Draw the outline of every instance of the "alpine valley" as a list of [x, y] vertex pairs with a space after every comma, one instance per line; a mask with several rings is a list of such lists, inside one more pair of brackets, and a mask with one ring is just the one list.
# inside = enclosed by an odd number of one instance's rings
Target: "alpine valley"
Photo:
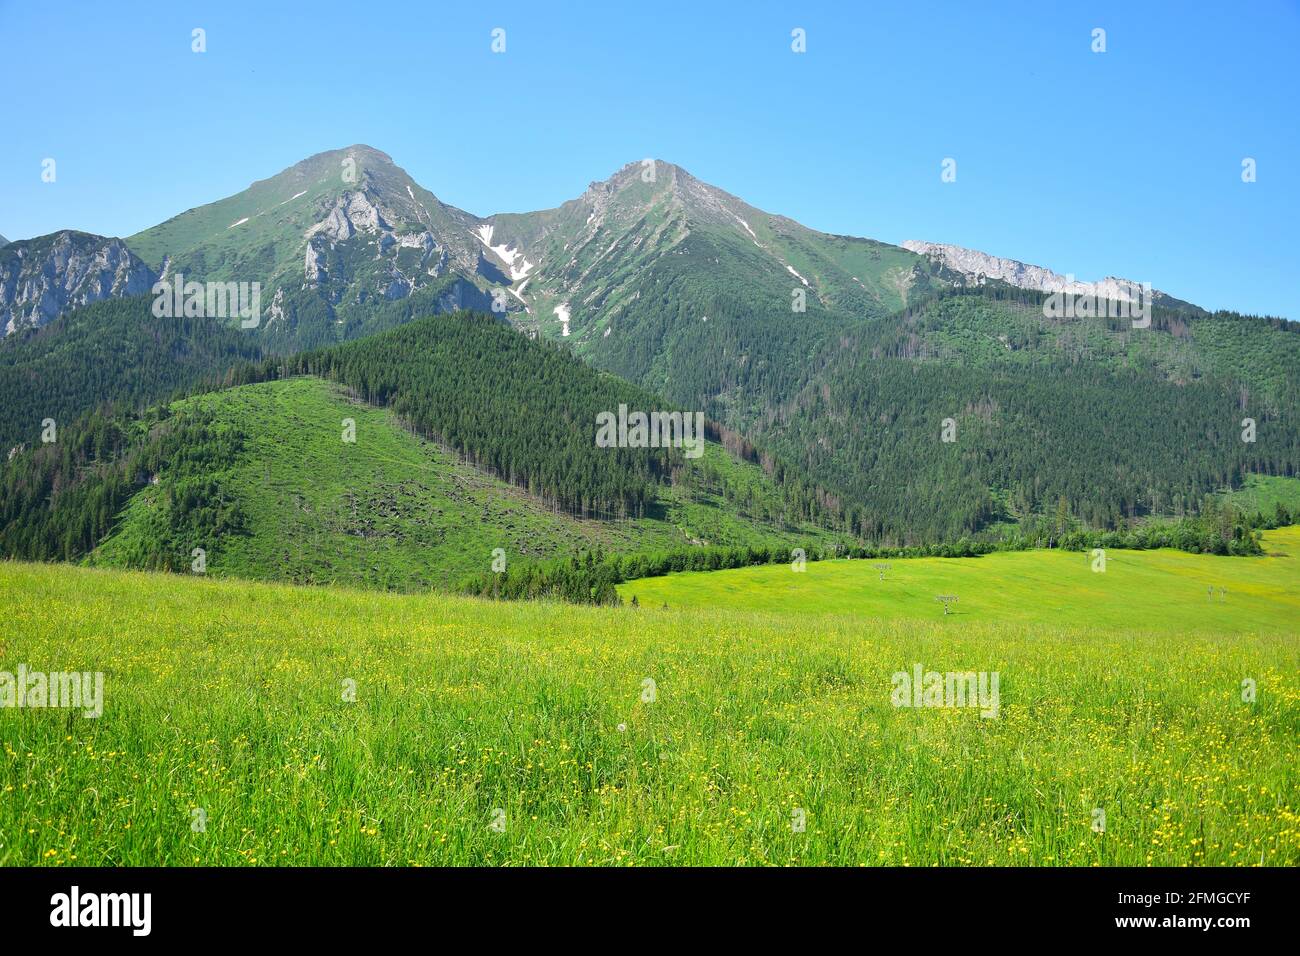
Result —
[[[302, 582], [340, 582], [410, 591], [453, 585], [500, 591], [484, 574], [496, 548], [508, 557], [520, 592], [617, 601], [612, 586], [636, 569], [567, 584], [541, 570], [550, 558], [569, 568], [648, 555], [708, 554], [713, 566], [832, 554], [911, 548], [969, 553], [1001, 543], [1049, 545], [1169, 525], [1187, 550], [1250, 551], [1254, 528], [1286, 523], [1300, 496], [1300, 325], [1280, 318], [1207, 311], [1162, 291], [1149, 295], [1149, 323], [1044, 308], [1054, 293], [1128, 299], [1136, 283], [1111, 277], [1094, 282], [955, 246], [825, 234], [757, 208], [663, 160], [634, 161], [554, 210], [481, 216], [445, 204], [377, 149], [359, 145], [315, 155], [240, 192], [121, 239], [68, 231], [0, 244], [0, 545], [7, 557], [76, 560], [106, 566], [190, 569], [197, 548], [211, 573]], [[704, 449], [597, 447], [597, 422], [624, 407], [706, 418]], [[156, 291], [189, 284], [258, 284], [258, 321], [154, 307]]]

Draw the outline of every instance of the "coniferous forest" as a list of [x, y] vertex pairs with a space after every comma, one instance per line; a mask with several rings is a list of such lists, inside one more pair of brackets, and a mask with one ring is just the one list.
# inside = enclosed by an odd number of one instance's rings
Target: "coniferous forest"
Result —
[[[839, 340], [814, 381], [801, 389], [761, 431], [763, 446], [712, 420], [707, 433], [739, 458], [757, 465], [781, 493], [754, 499], [754, 486], [704, 462], [686, 477], [680, 450], [595, 447], [596, 415], [624, 404], [647, 411], [672, 407], [641, 388], [586, 367], [562, 347], [525, 337], [494, 317], [465, 313], [416, 319], [352, 342], [300, 354], [258, 360], [256, 349], [219, 324], [174, 319], [156, 329], [140, 322], [138, 300], [117, 300], [71, 314], [65, 322], [4, 343], [12, 431], [41, 404], [74, 413], [54, 447], [21, 444], [0, 472], [6, 491], [0, 541], [10, 556], [75, 558], [95, 548], [133, 493], [176, 458], [174, 531], [190, 523], [238, 534], [238, 507], [184, 463], [184, 442], [198, 442], [213, 465], [231, 460], [240, 443], [183, 420], [151, 433], [149, 403], [166, 396], [300, 375], [325, 376], [369, 404], [389, 408], [418, 433], [449, 447], [475, 466], [574, 516], [618, 520], [645, 517], [664, 482], [685, 480], [718, 493], [755, 519], [784, 525], [810, 523], [847, 536], [865, 556], [907, 549], [1013, 546], [1078, 546], [1108, 532], [1124, 535], [1160, 516], [1196, 518], [1214, 490], [1239, 487], [1249, 474], [1293, 476], [1298, 455], [1294, 383], [1280, 367], [1260, 359], [1261, 350], [1292, 346], [1300, 337], [1262, 320], [1202, 316], [1185, 321], [1210, 325], [1219, 354], [1236, 345], [1235, 366], [1253, 371], [1235, 378], [1199, 353], [1197, 374], [1186, 376], [1185, 354], [1156, 351], [1137, 364], [1118, 361], [1113, 329], [1098, 332], [1104, 361], [1079, 362], [1073, 341], [1045, 346], [1033, 298], [997, 288], [948, 294], [905, 312], [894, 326], [871, 326]], [[1260, 514], [1162, 532], [1172, 546], [1195, 551], [1252, 551], [1242, 528], [1261, 527], [1274, 516]], [[556, 590], [539, 568], [524, 585], [517, 577], [467, 587], [502, 594]], [[22, 395], [18, 370], [35, 360], [60, 392]], [[136, 556], [146, 566], [170, 565], [184, 549], [165, 536], [155, 552]], [[1243, 441], [1243, 408], [1257, 415], [1253, 441]], [[1160, 315], [1155, 334], [1169, 336], [1180, 316]], [[1224, 335], [1228, 320], [1251, 334]], [[990, 352], [973, 329], [999, 344]]]

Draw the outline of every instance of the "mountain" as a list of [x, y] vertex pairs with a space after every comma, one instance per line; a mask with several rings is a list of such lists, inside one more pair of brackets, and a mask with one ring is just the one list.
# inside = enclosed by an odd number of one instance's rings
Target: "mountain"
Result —
[[[788, 351], [808, 351], [819, 329], [888, 314], [930, 290], [935, 271], [925, 257], [872, 240], [823, 234], [758, 209], [662, 160], [630, 164], [558, 209], [481, 218], [441, 202], [380, 151], [359, 145], [316, 155], [227, 199], [191, 210], [127, 239], [128, 246], [164, 278], [260, 282], [263, 318], [256, 334], [264, 350], [286, 352], [367, 335], [374, 307], [422, 292], [435, 292], [434, 311], [467, 307], [500, 313], [529, 333], [565, 341], [594, 363], [675, 398], [697, 400], [693, 379], [705, 378], [713, 410], [723, 414], [752, 371], [777, 368]], [[694, 324], [712, 321], [707, 338], [732, 333], [742, 367], [740, 376], [692, 367], [701, 360]], [[652, 369], [643, 356], [650, 346], [673, 356]], [[675, 308], [659, 308], [665, 295]]]
[[831, 236], [811, 230], [789, 219], [764, 212], [664, 161], [649, 160], [626, 165], [606, 181], [591, 184], [583, 196], [551, 211], [488, 217], [493, 243], [524, 263], [526, 272], [516, 292], [539, 308], [530, 309], [536, 322], [559, 330], [566, 314], [571, 335], [617, 333], [621, 314], [647, 271], [664, 265], [664, 257], [681, 253], [683, 244], [696, 237], [727, 247], [738, 243], [745, 252], [737, 261], [717, 261], [709, 271], [715, 275], [741, 272], [756, 281], [773, 281], [782, 288], [787, 313], [792, 290], [798, 286], [823, 306], [873, 315], [902, 307], [924, 264], [918, 257], [870, 240]]
[[[904, 240], [902, 247], [930, 259], [942, 268], [960, 276], [963, 281], [978, 283], [991, 279], [1003, 281], [1017, 288], [1048, 293], [1062, 292], [1072, 295], [1089, 295], [1114, 302], [1142, 302], [1142, 282], [1109, 276], [1095, 282], [1078, 281], [1071, 276], [1063, 276], [1046, 268], [996, 256], [954, 245], [913, 240]], [[1153, 288], [1149, 293], [1152, 301], [1172, 307], [1197, 308]]]
[[66, 230], [41, 237], [9, 243], [0, 250], [0, 329], [5, 337], [19, 329], [40, 327], [66, 311], [107, 298], [137, 295], [147, 292], [154, 282], [154, 273], [119, 239]]
[[499, 214], [487, 218], [487, 241], [516, 263], [520, 278], [510, 289], [528, 312], [511, 318], [534, 333], [566, 341], [590, 362], [731, 423], [748, 419], [747, 394], [759, 379], [799, 377], [791, 356], [806, 357], [822, 337], [870, 318], [889, 314], [931, 290], [933, 271], [924, 257], [872, 240], [824, 234], [758, 209], [667, 162], [648, 160], [630, 164], [557, 209], [525, 214]]
[[2, 235], [0, 235], [0, 248], [6, 245], [10, 242]]
[[[814, 501], [840, 527], [865, 540], [917, 543], [999, 533], [1065, 510], [1096, 528], [1198, 508], [1203, 497], [1260, 475], [1300, 475], [1300, 354], [1294, 322], [1204, 310], [1158, 292], [1148, 328], [1103, 315], [1059, 314], [1049, 307], [1053, 292], [1125, 296], [1125, 279], [1079, 284], [1045, 269], [946, 245], [909, 243], [910, 248], [819, 232], [755, 207], [663, 160], [632, 163], [556, 209], [479, 217], [442, 203], [376, 149], [358, 146], [316, 155], [234, 196], [187, 212], [125, 241], [131, 250], [164, 278], [262, 282], [263, 320], [253, 329], [217, 317], [174, 335], [140, 314], [112, 318], [125, 342], [111, 345], [83, 322], [53, 322], [42, 339], [0, 342], [0, 384], [17, 399], [1, 435], [14, 445], [32, 441], [46, 404], [64, 416], [85, 413], [101, 401], [125, 398], [136, 408], [181, 390], [238, 380], [247, 357], [312, 353], [280, 364], [309, 374], [346, 375], [343, 384], [394, 405], [404, 419], [428, 415], [421, 426], [481, 442], [475, 461], [559, 508], [636, 516], [654, 501], [654, 488], [675, 466], [657, 458], [597, 456], [557, 424], [529, 420], [534, 433], [482, 411], [453, 413], [469, 394], [485, 410], [511, 398], [532, 407], [557, 402], [592, 412], [587, 396], [515, 382], [505, 364], [471, 354], [458, 364], [454, 342], [438, 342], [439, 361], [417, 374], [404, 352], [431, 348], [429, 340], [401, 338], [408, 323], [433, 336], [428, 319], [467, 304], [498, 319], [474, 339], [510, 357], [517, 341], [536, 336], [644, 395], [705, 416], [737, 447], [753, 441], [812, 518]], [[38, 349], [50, 371], [88, 364], [57, 385], [17, 374]], [[149, 357], [146, 374], [112, 378], [132, 348]], [[206, 339], [172, 371], [163, 359], [193, 333]], [[222, 324], [246, 349], [211, 335]], [[564, 449], [562, 466], [538, 444]]]
[[125, 240], [132, 250], [167, 278], [180, 274], [191, 280], [260, 282], [262, 314], [258, 335], [265, 348], [283, 352], [363, 335], [372, 308], [424, 291], [436, 293], [435, 305], [441, 312], [464, 307], [488, 310], [491, 298], [482, 290], [499, 277], [475, 237], [478, 219], [439, 201], [378, 150], [360, 145], [315, 155], [228, 198], [190, 210]]

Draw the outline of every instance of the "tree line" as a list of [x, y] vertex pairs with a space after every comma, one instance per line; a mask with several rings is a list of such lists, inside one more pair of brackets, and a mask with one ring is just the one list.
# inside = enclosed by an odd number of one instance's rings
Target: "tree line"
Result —
[[621, 605], [616, 585], [633, 580], [689, 571], [713, 571], [760, 565], [836, 559], [881, 560], [929, 557], [972, 558], [1000, 551], [1016, 551], [1044, 547], [1081, 552], [1096, 549], [1145, 550], [1172, 547], [1193, 553], [1246, 556], [1263, 554], [1260, 531], [1300, 522], [1300, 509], [1295, 513], [1279, 502], [1273, 512], [1246, 513], [1227, 502], [1207, 500], [1198, 516], [1171, 521], [1155, 521], [1122, 531], [1086, 529], [1063, 519], [1055, 530], [1046, 526], [1033, 533], [1014, 532], [997, 539], [964, 537], [954, 542], [904, 546], [863, 545], [835, 548], [818, 547], [811, 543], [803, 547], [709, 547], [609, 556], [600, 551], [469, 576], [458, 585], [460, 593], [497, 600], [550, 599], [582, 604]]

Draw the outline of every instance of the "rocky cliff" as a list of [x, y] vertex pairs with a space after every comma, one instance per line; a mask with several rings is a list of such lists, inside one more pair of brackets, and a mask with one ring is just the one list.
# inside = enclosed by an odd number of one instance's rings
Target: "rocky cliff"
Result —
[[[1133, 280], [1114, 277], [1106, 277], [1096, 282], [1077, 281], [1072, 275], [1064, 276], [1044, 267], [1000, 257], [954, 245], [913, 240], [906, 240], [901, 244], [904, 249], [926, 256], [938, 264], [970, 281], [985, 279], [1001, 280], [1019, 288], [1049, 293], [1062, 292], [1074, 295], [1093, 295], [1114, 301], [1133, 301], [1135, 289], [1140, 288], [1141, 284]], [[1153, 289], [1152, 296], [1157, 300], [1169, 298], [1163, 293]]]
[[43, 326], [69, 309], [111, 297], [138, 295], [148, 292], [156, 278], [155, 274], [119, 240], [68, 230], [37, 238], [13, 242], [0, 249], [0, 334], [7, 336], [19, 328]]

